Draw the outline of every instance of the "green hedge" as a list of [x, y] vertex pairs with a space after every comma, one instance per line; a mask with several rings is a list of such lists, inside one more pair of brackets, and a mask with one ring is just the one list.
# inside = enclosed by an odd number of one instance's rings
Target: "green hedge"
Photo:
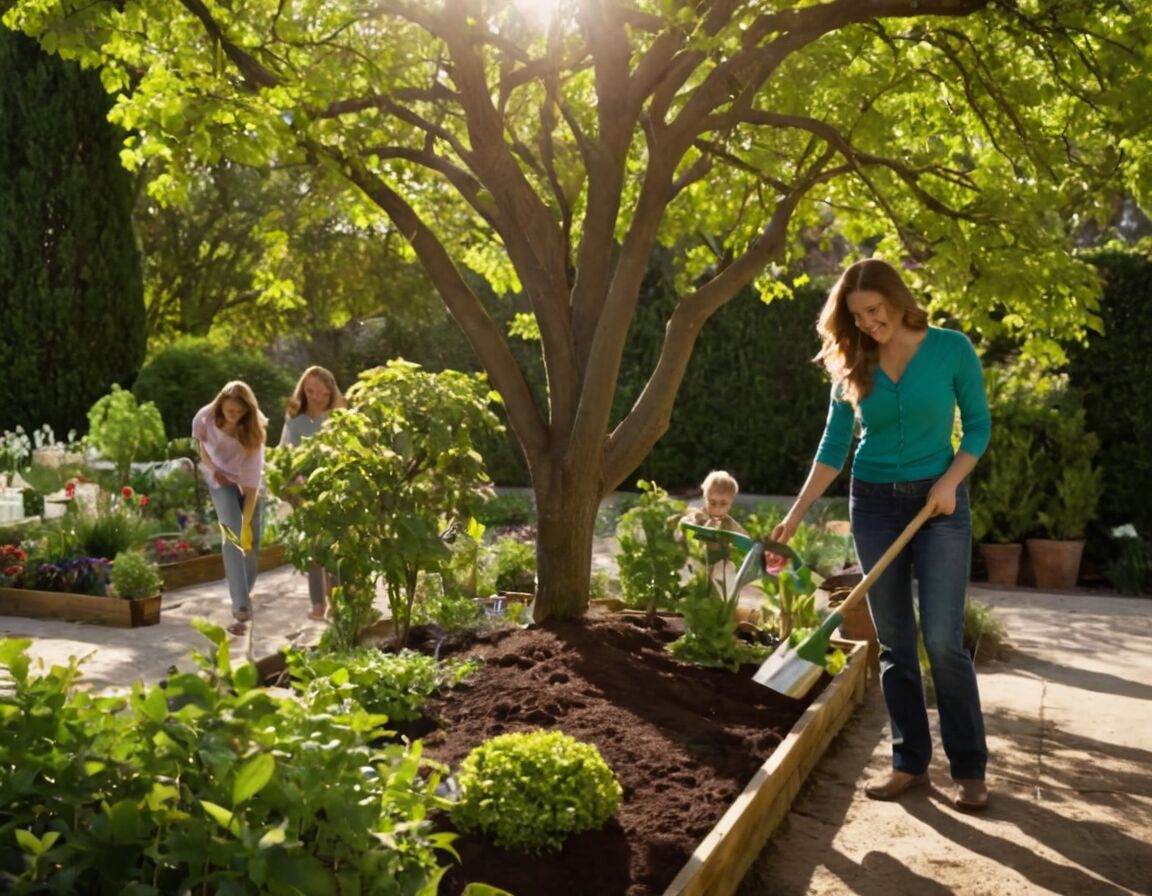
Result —
[[1152, 378], [1152, 354], [1149, 335], [1152, 331], [1152, 258], [1147, 247], [1133, 250], [1108, 249], [1091, 254], [1090, 259], [1100, 270], [1105, 285], [1101, 306], [1103, 333], [1091, 335], [1086, 344], [1066, 345], [1069, 356], [1068, 372], [1071, 383], [1083, 392], [1088, 429], [1101, 438], [1101, 448], [1097, 461], [1104, 469], [1104, 493], [1099, 505], [1098, 528], [1132, 523], [1144, 538], [1152, 537], [1152, 504], [1147, 500], [1152, 491], [1152, 417], [1148, 391]]
[[[811, 361], [820, 347], [815, 324], [829, 284], [822, 282], [799, 287], [794, 298], [765, 304], [749, 289], [716, 313], [701, 331], [673, 410], [670, 426], [626, 487], [641, 479], [653, 481], [674, 492], [696, 487], [711, 469], [721, 468], [733, 473], [745, 493], [790, 494], [800, 490], [825, 424], [829, 388], [823, 369]], [[650, 273], [629, 337], [615, 406], [616, 420], [635, 402], [658, 355], [667, 317], [677, 297], [664, 274]], [[847, 477], [840, 477], [828, 494], [846, 494]]]

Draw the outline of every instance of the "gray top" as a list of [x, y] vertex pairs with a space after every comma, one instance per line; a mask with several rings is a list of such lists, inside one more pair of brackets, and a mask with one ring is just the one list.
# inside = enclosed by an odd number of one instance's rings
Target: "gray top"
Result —
[[312, 417], [306, 413], [301, 413], [294, 417], [286, 418], [280, 440], [280, 446], [297, 445], [304, 438], [312, 436], [318, 433], [327, 415], [326, 413], [317, 418]]

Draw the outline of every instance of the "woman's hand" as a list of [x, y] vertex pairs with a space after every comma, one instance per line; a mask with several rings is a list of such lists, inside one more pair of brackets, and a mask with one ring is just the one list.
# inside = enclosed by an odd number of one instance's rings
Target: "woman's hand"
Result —
[[941, 515], [950, 515], [956, 511], [956, 486], [942, 478], [933, 485], [927, 498], [927, 502], [932, 508], [932, 516]]
[[[771, 541], [786, 544], [795, 533], [798, 526], [798, 521], [794, 521], [790, 512], [781, 523], [774, 527], [769, 537]], [[764, 554], [765, 570], [772, 575], [776, 575], [788, 564], [789, 558], [766, 550]]]

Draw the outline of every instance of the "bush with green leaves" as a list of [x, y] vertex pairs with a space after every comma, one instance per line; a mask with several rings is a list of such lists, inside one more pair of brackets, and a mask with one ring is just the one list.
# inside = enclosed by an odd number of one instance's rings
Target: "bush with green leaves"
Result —
[[159, 594], [163, 587], [163, 578], [156, 563], [137, 550], [119, 552], [114, 555], [110, 577], [110, 583], [119, 597], [132, 600], [144, 598]]
[[231, 666], [225, 630], [201, 621], [196, 626], [212, 645], [208, 655], [196, 654], [197, 672], [177, 672], [157, 686], [134, 682], [130, 694], [111, 696], [76, 687], [80, 675], [78, 661], [34, 673], [26, 639], [0, 641], [0, 666], [8, 683], [0, 716], [0, 804], [5, 808], [0, 832], [0, 873], [6, 893], [264, 893], [276, 896], [304, 893], [432, 893], [441, 878], [440, 851], [448, 849], [453, 835], [436, 832], [429, 817], [450, 807], [437, 793], [442, 768], [422, 758], [419, 746], [386, 742], [380, 720], [352, 704], [319, 711], [298, 696], [284, 699], [261, 687], [255, 665]]
[[306, 702], [318, 711], [333, 711], [355, 705], [372, 714], [384, 716], [392, 722], [412, 721], [422, 716], [422, 707], [430, 696], [449, 689], [476, 671], [478, 664], [473, 661], [450, 660], [442, 661], [428, 655], [406, 650], [396, 653], [389, 653], [373, 647], [358, 647], [347, 650], [325, 653], [290, 650], [286, 652], [286, 662], [295, 686], [306, 695]]
[[994, 614], [990, 606], [982, 602], [970, 599], [965, 604], [964, 631], [964, 643], [972, 653], [974, 657], [980, 652], [989, 657], [995, 657], [1006, 637], [1006, 630], [1003, 624]]
[[623, 598], [630, 606], [647, 609], [650, 613], [675, 607], [685, 592], [681, 574], [690, 554], [686, 541], [677, 531], [677, 522], [686, 510], [686, 502], [671, 498], [655, 483], [642, 481], [638, 484], [641, 491], [638, 503], [620, 516], [616, 531], [618, 542], [617, 562]]
[[477, 518], [488, 527], [495, 527], [523, 525], [534, 522], [536, 518], [534, 499], [530, 493], [505, 491], [497, 493], [485, 501], [477, 512]]
[[491, 565], [492, 577], [496, 592], [506, 592], [531, 593], [535, 591], [536, 563], [535, 545], [512, 537], [499, 537], [489, 547], [488, 561]]
[[489, 389], [485, 376], [449, 371], [431, 373], [400, 359], [363, 373], [348, 392], [349, 408], [334, 410], [319, 433], [293, 447], [269, 450], [266, 471], [269, 487], [277, 495], [291, 484], [299, 503], [284, 522], [281, 539], [291, 562], [304, 569], [313, 561], [339, 573], [340, 583], [331, 594], [331, 621], [322, 643], [337, 650], [354, 645], [360, 628], [374, 620], [377, 583], [382, 581], [401, 646], [406, 643], [420, 572], [442, 573], [452, 554], [442, 535], [450, 520], [471, 519], [492, 490], [482, 459], [475, 449], [477, 434], [499, 426], [491, 407], [499, 397]]
[[162, 458], [167, 443], [162, 419], [156, 405], [149, 401], [138, 403], [134, 394], [113, 384], [109, 393], [96, 401], [88, 411], [89, 431], [86, 441], [115, 465], [119, 485], [127, 484], [133, 461], [148, 461]]
[[559, 731], [536, 731], [498, 735], [475, 748], [463, 761], [455, 777], [461, 794], [451, 813], [459, 830], [485, 836], [501, 848], [531, 853], [558, 851], [571, 834], [601, 829], [618, 811], [623, 789], [595, 745], [583, 743]]

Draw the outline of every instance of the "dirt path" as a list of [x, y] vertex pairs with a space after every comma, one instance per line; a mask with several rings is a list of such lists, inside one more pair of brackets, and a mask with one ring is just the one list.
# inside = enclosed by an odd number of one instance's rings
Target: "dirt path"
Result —
[[862, 797], [861, 781], [888, 768], [887, 718], [877, 687], [814, 771], [785, 824], [761, 854], [744, 881], [738, 896], [829, 896], [833, 894], [1007, 896], [1055, 893], [1073, 896], [1152, 894], [1152, 619], [1152, 600], [973, 588], [973, 596], [992, 605], [1007, 629], [1013, 649], [1001, 659], [978, 667], [993, 760], [988, 773], [994, 801], [987, 814], [969, 815], [956, 812], [948, 801], [950, 783], [938, 741], [932, 772], [935, 786], [896, 803], [879, 803]]

